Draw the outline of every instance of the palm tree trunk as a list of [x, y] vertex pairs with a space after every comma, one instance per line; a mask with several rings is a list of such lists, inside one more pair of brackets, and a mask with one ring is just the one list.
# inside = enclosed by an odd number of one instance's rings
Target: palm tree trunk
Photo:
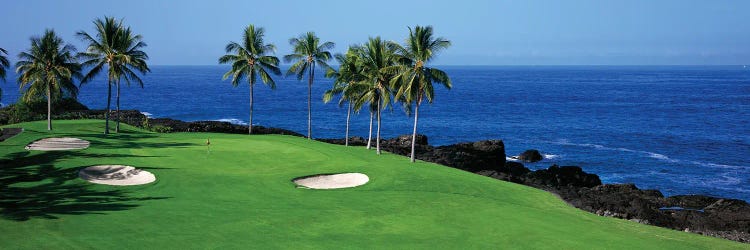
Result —
[[111, 103], [111, 80], [112, 79], [108, 80], [108, 90], [107, 107], [105, 111], [105, 130], [104, 134], [106, 135], [109, 134], [109, 119]]
[[377, 120], [377, 128], [376, 147], [376, 152], [379, 156], [381, 154], [380, 143], [380, 136], [381, 118], [381, 112], [380, 101], [378, 101]]
[[252, 135], [253, 121], [252, 117], [253, 113], [253, 101], [254, 94], [253, 89], [253, 85], [251, 82], [250, 87], [250, 100], [249, 109], [250, 107], [249, 116], [249, 129], [248, 133]]
[[351, 102], [348, 102], [347, 120], [346, 122], [345, 145], [345, 146], [349, 146], [349, 134], [350, 122], [351, 106]]
[[411, 145], [411, 163], [415, 162], [415, 144], [417, 132], [418, 114], [419, 107], [421, 98], [418, 98], [416, 103], [414, 115], [414, 123], [412, 140]]
[[116, 90], [116, 125], [115, 132], [119, 134], [120, 122], [121, 117], [120, 112], [120, 82], [119, 78], [116, 82], [117, 89]]
[[308, 139], [312, 140], [312, 132], [311, 125], [312, 121], [311, 112], [311, 98], [312, 90], [311, 90], [313, 82], [314, 72], [314, 62], [311, 66], [309, 73], [308, 86]]
[[370, 111], [370, 116], [369, 131], [367, 147], [367, 149], [371, 149], [371, 140], [372, 136], [373, 122], [373, 116], [374, 116], [372, 111]]
[[48, 130], [52, 131], [51, 113], [51, 87], [48, 83], [47, 85], [47, 99], [48, 115], [47, 119], [48, 123]]

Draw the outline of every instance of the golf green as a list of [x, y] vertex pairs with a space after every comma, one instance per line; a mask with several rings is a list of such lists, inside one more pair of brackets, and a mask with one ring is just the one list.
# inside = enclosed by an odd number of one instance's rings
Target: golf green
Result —
[[[666, 249], [748, 249], [750, 245], [640, 224], [624, 220], [601, 217], [574, 208], [547, 192], [426, 162], [410, 163], [408, 158], [387, 153], [379, 156], [363, 147], [343, 147], [291, 136], [200, 133], [151, 133], [126, 125], [119, 134], [103, 135], [104, 120], [78, 120], [74, 121], [54, 121], [54, 131], [48, 133], [45, 122], [14, 124], [5, 127], [24, 127], [24, 132], [0, 144], [0, 248], [129, 248], [433, 248]], [[153, 173], [157, 180], [149, 184], [133, 186], [113, 186], [93, 184], [78, 178], [78, 172], [82, 167], [115, 164], [133, 166]], [[298, 177], [328, 173], [365, 173], [370, 182], [354, 188], [323, 190], [297, 188], [292, 180]], [[90, 148], [68, 151], [28, 151], [23, 148], [32, 141], [48, 137], [73, 137], [91, 141]], [[205, 143], [210, 138], [210, 149]]]

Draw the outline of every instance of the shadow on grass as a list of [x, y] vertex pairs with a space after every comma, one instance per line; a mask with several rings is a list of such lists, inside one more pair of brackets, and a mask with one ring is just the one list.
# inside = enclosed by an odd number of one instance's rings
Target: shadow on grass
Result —
[[28, 152], [19, 152], [10, 154], [0, 161], [0, 217], [13, 220], [23, 221], [35, 218], [57, 219], [57, 215], [103, 214], [109, 211], [118, 211], [136, 208], [144, 201], [165, 199], [169, 197], [134, 197], [131, 193], [121, 189], [107, 190], [96, 190], [92, 184], [74, 181], [78, 176], [78, 168], [63, 169], [54, 166], [54, 162], [60, 159], [71, 157], [144, 157], [138, 156], [111, 154], [88, 154], [81, 152], [65, 152], [57, 151], [32, 155]]
[[[91, 140], [91, 147], [95, 147], [101, 149], [111, 149], [130, 148], [134, 149], [151, 148], [179, 148], [183, 147], [196, 146], [197, 144], [186, 143], [182, 142], [167, 142], [159, 141], [161, 142], [143, 141], [145, 139], [153, 139], [159, 136], [155, 134], [137, 133], [130, 134], [126, 133], [120, 133], [116, 134], [105, 135], [101, 134], [86, 134], [78, 135], [90, 138], [102, 139], [100, 140]], [[109, 142], [110, 139], [117, 139], [117, 142]]]

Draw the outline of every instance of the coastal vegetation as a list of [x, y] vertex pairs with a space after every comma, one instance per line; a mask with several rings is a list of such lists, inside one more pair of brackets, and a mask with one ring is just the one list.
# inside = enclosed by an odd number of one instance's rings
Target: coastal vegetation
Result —
[[[344, 55], [336, 53], [335, 58], [339, 65], [339, 69], [329, 68], [325, 76], [334, 79], [334, 83], [332, 88], [324, 93], [323, 101], [327, 103], [331, 101], [335, 95], [342, 95], [338, 103], [340, 105], [346, 102], [347, 106], [346, 128], [345, 137], [345, 146], [349, 146], [349, 135], [350, 121], [352, 109], [352, 102], [356, 102], [356, 103], [354, 109], [357, 113], [362, 107], [361, 103], [357, 102], [358, 99], [356, 95], [360, 93], [352, 87], [358, 82], [363, 80], [362, 70], [356, 48], [350, 47]], [[370, 137], [372, 132], [370, 128]], [[371, 119], [370, 125], [372, 125], [372, 121]]]
[[53, 99], [58, 99], [65, 93], [73, 97], [77, 96], [78, 90], [72, 79], [77, 78], [81, 78], [81, 66], [76, 59], [75, 48], [58, 37], [53, 30], [47, 29], [41, 37], [31, 37], [31, 47], [18, 55], [19, 60], [16, 64], [16, 70], [18, 73], [18, 82], [21, 88], [24, 89], [23, 100], [28, 102], [43, 95], [47, 101], [47, 130], [52, 130], [52, 107]]
[[[439, 52], [450, 47], [450, 41], [441, 37], [434, 37], [432, 26], [409, 28], [409, 35], [403, 46], [391, 41], [385, 41], [379, 37], [371, 38], [362, 46], [356, 45], [351, 47], [346, 57], [339, 60], [340, 66], [340, 71], [355, 71], [362, 78], [343, 84], [338, 78], [343, 78], [334, 71], [329, 75], [335, 79], [333, 88], [324, 94], [324, 101], [328, 102], [333, 94], [342, 94], [342, 100], [353, 100], [357, 108], [370, 103], [371, 116], [370, 123], [370, 134], [367, 147], [369, 150], [372, 134], [372, 116], [376, 117], [377, 121], [376, 146], [376, 153], [381, 154], [380, 145], [381, 115], [382, 111], [391, 106], [392, 101], [402, 103], [406, 112], [411, 113], [413, 105], [414, 123], [411, 142], [411, 161], [415, 162], [415, 148], [419, 109], [421, 103], [425, 100], [429, 103], [433, 102], [434, 90], [433, 82], [441, 84], [449, 90], [452, 85], [449, 77], [445, 72], [427, 65]], [[348, 121], [347, 117], [347, 131], [346, 136], [348, 145]], [[347, 65], [346, 60], [353, 62]]]
[[[159, 123], [151, 127], [148, 117], [137, 123], [154, 133], [124, 124], [123, 134], [104, 136], [88, 132], [103, 129], [108, 135], [112, 86], [116, 88], [116, 132], [120, 133], [120, 82], [144, 84], [140, 77], [149, 71], [143, 38], [114, 18], [95, 19], [95, 36], [82, 31], [76, 35], [89, 45], [81, 54], [48, 29], [41, 38], [32, 38], [32, 47], [19, 55], [18, 79], [25, 96], [11, 109], [12, 123], [36, 119], [46, 103], [47, 132], [41, 122], [16, 124], [27, 131], [8, 140], [0, 152], [0, 186], [7, 190], [0, 197], [0, 228], [19, 229], [0, 236], [0, 246], [46, 248], [61, 244], [77, 248], [116, 246], [116, 242], [134, 237], [161, 240], [165, 242], [131, 241], [133, 248], [158, 247], [238, 247], [254, 244], [260, 247], [333, 247], [342, 245], [366, 247], [385, 241], [404, 248], [434, 246], [455, 247], [493, 247], [512, 244], [522, 248], [558, 247], [567, 248], [613, 247], [632, 248], [742, 248], [725, 241], [606, 218], [574, 209], [549, 193], [460, 171], [433, 164], [435, 157], [451, 157], [444, 147], [438, 150], [421, 143], [420, 162], [414, 163], [420, 104], [434, 102], [434, 85], [452, 88], [449, 75], [430, 65], [435, 56], [452, 45], [447, 39], [434, 36], [432, 26], [411, 27], [404, 45], [372, 36], [362, 45], [351, 45], [345, 54], [330, 55], [334, 43], [321, 41], [312, 31], [290, 40], [295, 52], [283, 58], [294, 63], [286, 74], [308, 79], [308, 139], [312, 139], [312, 86], [317, 65], [334, 84], [322, 97], [325, 103], [340, 95], [338, 105], [347, 104], [345, 143], [348, 147], [350, 115], [366, 107], [370, 114], [370, 132], [366, 149], [355, 147], [343, 148], [287, 136], [255, 135], [252, 141], [237, 135], [206, 133], [160, 134], [179, 131], [221, 131], [223, 124], [198, 122], [179, 129]], [[222, 77], [236, 87], [246, 78], [250, 89], [248, 134], [253, 134], [253, 88], [258, 78], [273, 90], [276, 86], [271, 74], [282, 75], [274, 44], [264, 43], [264, 28], [248, 25], [240, 42], [230, 42], [218, 62], [232, 66]], [[147, 186], [122, 188], [95, 186], [75, 178], [79, 168], [101, 160], [138, 166], [155, 173], [160, 180]], [[108, 85], [107, 111], [63, 117], [75, 119], [104, 115], [104, 128], [99, 120], [61, 121], [51, 133], [54, 109], [69, 110], [88, 109], [75, 100], [78, 90], [73, 79], [81, 79], [82, 85], [91, 81], [106, 70]], [[405, 158], [390, 153], [394, 144], [407, 145], [406, 135], [386, 144], [386, 153], [381, 153], [381, 113], [399, 103], [414, 120], [411, 138], [411, 164], [404, 164]], [[289, 180], [319, 173], [364, 171], [374, 181], [354, 189], [315, 193], [294, 187]], [[25, 144], [51, 136], [77, 136], [93, 142], [93, 147], [84, 151], [50, 153], [21, 150]], [[491, 177], [545, 187], [517, 166], [503, 179], [504, 172], [484, 173]], [[376, 157], [371, 154], [370, 147], [375, 119], [377, 123]], [[0, 48], [0, 72], [3, 79], [9, 62]], [[206, 235], [190, 232], [195, 226], [222, 233]], [[495, 144], [473, 143], [471, 149], [503, 145], [501, 140]], [[444, 152], [425, 161], [425, 149]], [[126, 223], [138, 217], [155, 221], [148, 224]], [[546, 172], [569, 171], [574, 167], [552, 167]], [[19, 241], [32, 233], [41, 236], [31, 241]], [[333, 57], [339, 63], [337, 70], [327, 64]], [[232, 125], [233, 133], [244, 133], [244, 127]], [[467, 159], [465, 151], [451, 151], [461, 159]], [[257, 126], [257, 135], [274, 130]], [[59, 228], [73, 228], [60, 237]], [[494, 164], [500, 169], [515, 165]], [[403, 145], [398, 154], [407, 155]], [[420, 244], [424, 238], [437, 239]], [[180, 218], [191, 217], [189, 224]], [[190, 187], [178, 183], [199, 184]], [[175, 244], [174, 238], [186, 239]], [[333, 211], [331, 216], [319, 211]], [[663, 206], [650, 205], [659, 211]]]
[[380, 37], [370, 38], [363, 46], [359, 48], [360, 59], [362, 60], [362, 70], [365, 80], [355, 86], [359, 98], [358, 102], [365, 103], [370, 103], [374, 109], [377, 122], [376, 143], [376, 153], [381, 155], [381, 149], [380, 145], [381, 139], [381, 115], [383, 110], [389, 107], [391, 103], [392, 89], [390, 82], [391, 73], [385, 70], [395, 63], [395, 43], [384, 41]]
[[[400, 103], [408, 114], [414, 115], [414, 124], [412, 132], [412, 147], [415, 143], [420, 105], [425, 100], [430, 104], [433, 100], [433, 81], [450, 89], [452, 83], [446, 73], [426, 65], [441, 51], [449, 47], [451, 42], [441, 37], [434, 38], [432, 26], [409, 28], [409, 35], [404, 45], [373, 36], [364, 44], [350, 46], [345, 55], [332, 55], [331, 51], [336, 45], [332, 42], [323, 42], [311, 31], [289, 40], [294, 52], [283, 57], [284, 61], [292, 64], [286, 73], [287, 77], [293, 75], [299, 80], [308, 79], [308, 116], [307, 137], [312, 140], [312, 86], [314, 82], [316, 66], [324, 71], [326, 77], [333, 78], [333, 86], [323, 96], [323, 102], [330, 102], [335, 95], [340, 95], [339, 105], [347, 104], [347, 115], [345, 136], [348, 144], [351, 113], [366, 107], [369, 111], [370, 119], [367, 149], [372, 145], [373, 121], [377, 125], [375, 139], [376, 154], [381, 154], [381, 127], [382, 111], [392, 108], [393, 104]], [[87, 71], [81, 78], [80, 86], [90, 82], [103, 72], [107, 77], [107, 103], [104, 115], [105, 125], [104, 134], [108, 134], [111, 111], [112, 87], [116, 88], [115, 112], [116, 118], [115, 132], [119, 132], [121, 116], [120, 107], [120, 90], [123, 79], [128, 86], [133, 81], [143, 88], [143, 81], [140, 76], [150, 72], [147, 62], [149, 56], [142, 50], [147, 46], [141, 35], [133, 33], [130, 27], [123, 24], [123, 20], [107, 16], [93, 20], [95, 32], [91, 34], [84, 31], [77, 32], [76, 36], [87, 44], [85, 51], [70, 58], [84, 60], [78, 67]], [[278, 57], [272, 55], [275, 51], [275, 45], [264, 41], [265, 29], [249, 25], [245, 28], [241, 42], [230, 42], [225, 47], [226, 54], [218, 58], [219, 64], [230, 64], [231, 68], [223, 75], [222, 80], [230, 79], [235, 88], [243, 80], [247, 80], [249, 85], [249, 111], [248, 134], [253, 134], [254, 86], [258, 78], [273, 90], [277, 87], [272, 75], [281, 75]], [[338, 71], [327, 64], [334, 57], [339, 65]], [[4, 56], [0, 60], [0, 67], [8, 64]], [[9, 121], [23, 121], [22, 117], [12, 117]], [[48, 108], [48, 119], [51, 127], [51, 108]], [[1, 67], [0, 76], [5, 77], [5, 68]], [[415, 161], [413, 148], [411, 162]], [[76, 87], [71, 96], [75, 99]], [[0, 50], [0, 57], [4, 54], [5, 50]], [[71, 50], [75, 51], [75, 47], [67, 46]]]
[[[9, 60], [7, 58], [7, 52], [4, 48], [0, 48], [0, 78], [4, 83], [6, 80], [6, 71], [10, 66]], [[0, 102], [2, 99], [2, 88], [0, 88]]]
[[223, 80], [232, 77], [231, 83], [236, 88], [242, 79], [246, 78], [248, 82], [250, 91], [249, 98], [249, 112], [248, 133], [252, 135], [253, 123], [253, 102], [254, 93], [253, 88], [259, 77], [265, 85], [273, 89], [277, 88], [275, 82], [269, 73], [280, 75], [279, 62], [278, 58], [269, 54], [275, 52], [275, 46], [272, 44], [265, 44], [264, 39], [265, 30], [260, 27], [256, 29], [254, 25], [250, 25], [245, 28], [241, 43], [233, 42], [228, 43], [225, 49], [228, 54], [219, 58], [219, 64], [231, 64], [231, 69], [223, 75]]
[[293, 48], [293, 53], [284, 56], [284, 61], [288, 63], [294, 62], [290, 67], [286, 75], [295, 75], [301, 82], [306, 72], [308, 79], [308, 123], [307, 136], [312, 141], [312, 87], [314, 79], [315, 67], [316, 65], [320, 67], [325, 71], [331, 67], [326, 63], [333, 57], [330, 51], [336, 45], [332, 42], [321, 42], [314, 32], [308, 32], [295, 38], [292, 38], [288, 41]]
[[112, 85], [116, 85], [116, 103], [117, 115], [115, 132], [119, 132], [120, 122], [120, 83], [124, 79], [128, 85], [132, 82], [136, 82], [143, 88], [143, 81], [137, 73], [144, 74], [150, 71], [146, 62], [148, 55], [142, 49], [147, 46], [142, 40], [142, 36], [135, 34], [131, 31], [130, 27], [124, 26], [122, 20], [117, 20], [113, 17], [106, 17], [103, 19], [98, 19], [94, 20], [95, 32], [93, 36], [84, 31], [77, 32], [77, 36], [82, 40], [88, 44], [86, 50], [78, 55], [84, 60], [83, 65], [89, 70], [81, 82], [81, 85], [91, 81], [106, 68], [108, 91], [104, 134], [109, 134], [109, 121], [111, 110], [111, 99]]
[[413, 29], [409, 29], [410, 33], [408, 38], [404, 47], [398, 47], [400, 65], [398, 67], [397, 74], [393, 79], [393, 83], [397, 88], [395, 95], [396, 99], [402, 99], [407, 103], [414, 103], [414, 123], [411, 143], [412, 145], [410, 158], [413, 163], [415, 160], [415, 145], [420, 104], [425, 100], [429, 103], [433, 103], [434, 90], [433, 83], [438, 83], [449, 89], [452, 85], [449, 77], [445, 72], [435, 68], [426, 66], [434, 58], [436, 54], [450, 46], [451, 42], [441, 37], [433, 37], [433, 29], [430, 25], [425, 27], [417, 26]]

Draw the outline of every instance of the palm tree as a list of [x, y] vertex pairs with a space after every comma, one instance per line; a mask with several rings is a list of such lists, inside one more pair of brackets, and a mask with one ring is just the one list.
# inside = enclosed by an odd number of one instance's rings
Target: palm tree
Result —
[[349, 131], [350, 119], [352, 108], [352, 101], [356, 99], [361, 93], [352, 92], [349, 87], [359, 81], [363, 80], [362, 67], [359, 65], [360, 61], [356, 47], [350, 47], [345, 55], [340, 54], [334, 55], [339, 64], [339, 70], [337, 71], [331, 67], [326, 73], [326, 77], [330, 78], [334, 78], [334, 84], [333, 88], [325, 92], [323, 99], [325, 103], [330, 102], [335, 95], [341, 94], [341, 98], [338, 105], [342, 105], [345, 101], [347, 104], [347, 114], [345, 140], [345, 146], [349, 146]]
[[72, 45], [63, 43], [63, 40], [56, 35], [53, 30], [47, 29], [41, 38], [35, 37], [31, 37], [31, 48], [26, 51], [19, 54], [19, 60], [16, 64], [16, 72], [19, 74], [18, 79], [21, 89], [27, 88], [22, 96], [25, 101], [29, 101], [36, 97], [44, 95], [47, 100], [47, 111], [48, 130], [52, 130], [51, 111], [52, 99], [61, 96], [63, 91], [65, 91], [74, 97], [77, 95], [78, 89], [74, 83], [72, 78], [81, 78], [81, 65], [78, 63], [74, 54], [76, 50]]
[[89, 72], [83, 77], [82, 84], [89, 82], [101, 72], [105, 67], [107, 68], [108, 86], [107, 109], [105, 113], [105, 134], [109, 134], [109, 117], [111, 110], [111, 99], [112, 85], [117, 86], [117, 109], [118, 117], [117, 121], [116, 132], [119, 132], [119, 103], [120, 81], [124, 78], [129, 86], [131, 81], [135, 81], [143, 88], [143, 82], [135, 72], [143, 74], [150, 72], [146, 62], [148, 58], [147, 54], [140, 49], [146, 47], [141, 35], [134, 35], [129, 27], [123, 27], [122, 20], [118, 21], [111, 17], [105, 17], [104, 20], [100, 19], [94, 20], [96, 32], [95, 37], [83, 31], [77, 32], [77, 36], [83, 41], [88, 43], [87, 51], [78, 54], [86, 61], [82, 65], [90, 68]]
[[[10, 66], [9, 60], [7, 58], [7, 52], [4, 48], [0, 48], [0, 79], [2, 79], [4, 83], [5, 82], [6, 74], [6, 68], [9, 68]], [[1, 101], [2, 93], [2, 89], [0, 89], [0, 99]]]
[[382, 40], [379, 36], [374, 38], [369, 38], [369, 40], [361, 49], [361, 57], [363, 68], [363, 73], [369, 86], [365, 91], [367, 94], [363, 95], [366, 101], [374, 105], [375, 115], [377, 122], [376, 149], [377, 155], [381, 153], [380, 147], [381, 113], [390, 103], [392, 93], [390, 83], [393, 74], [387, 70], [395, 64], [395, 52], [398, 45], [392, 42]]
[[296, 38], [292, 38], [288, 41], [293, 47], [294, 53], [284, 56], [284, 61], [288, 63], [293, 61], [297, 61], [288, 70], [287, 75], [296, 75], [298, 80], [302, 80], [306, 71], [308, 74], [308, 139], [312, 139], [312, 129], [311, 104], [312, 86], [314, 77], [314, 73], [316, 64], [320, 66], [324, 71], [331, 67], [327, 63], [332, 57], [329, 51], [334, 48], [335, 44], [331, 42], [326, 42], [320, 43], [320, 39], [316, 36], [314, 32], [308, 32]]
[[7, 52], [5, 49], [1, 48], [0, 49], [0, 80], [1, 78], [4, 82], [5, 81], [6, 73], [6, 68], [10, 67], [10, 64], [8, 59], [7, 58]]
[[404, 47], [398, 46], [400, 64], [394, 68], [399, 73], [390, 81], [397, 90], [395, 95], [397, 99], [401, 99], [408, 104], [414, 102], [414, 123], [411, 150], [411, 162], [415, 162], [415, 143], [417, 130], [418, 116], [419, 109], [421, 102], [425, 99], [432, 104], [434, 93], [433, 82], [441, 84], [448, 89], [452, 87], [450, 79], [446, 73], [438, 69], [429, 67], [426, 64], [431, 61], [438, 52], [447, 48], [452, 44], [449, 41], [441, 37], [433, 38], [433, 29], [430, 25], [425, 27], [417, 26], [413, 29], [409, 28], [410, 34]]
[[269, 71], [277, 75], [281, 74], [279, 67], [279, 59], [274, 56], [267, 55], [275, 50], [274, 44], [263, 44], [264, 28], [256, 28], [252, 25], [245, 27], [242, 43], [230, 42], [225, 49], [228, 54], [219, 58], [219, 63], [224, 64], [231, 63], [232, 67], [228, 72], [223, 75], [223, 81], [232, 76], [232, 86], [237, 87], [243, 78], [247, 78], [250, 89], [249, 129], [247, 133], [252, 134], [253, 122], [252, 116], [253, 110], [253, 87], [259, 75], [262, 81], [272, 89], [276, 87], [275, 83], [267, 71]]
[[119, 132], [120, 128], [121, 113], [120, 112], [120, 85], [121, 78], [125, 79], [128, 87], [132, 81], [136, 82], [142, 89], [144, 86], [143, 82], [136, 72], [145, 75], [150, 70], [146, 62], [148, 59], [148, 55], [143, 51], [141, 49], [147, 46], [142, 40], [142, 36], [133, 34], [130, 27], [123, 27], [122, 34], [119, 38], [118, 45], [116, 49], [122, 60], [118, 69], [120, 77], [115, 82], [116, 88], [116, 111], [117, 115], [115, 132]]

